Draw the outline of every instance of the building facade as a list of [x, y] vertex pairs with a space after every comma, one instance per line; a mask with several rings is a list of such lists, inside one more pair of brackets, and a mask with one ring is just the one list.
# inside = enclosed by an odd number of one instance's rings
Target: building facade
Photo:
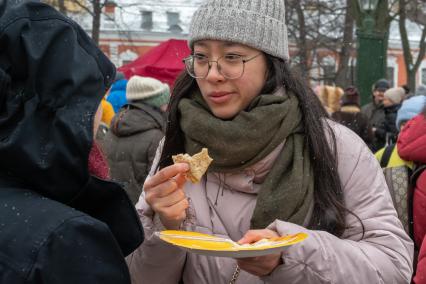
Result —
[[[125, 9], [112, 2], [106, 4], [102, 17], [100, 39], [99, 44], [101, 48], [118, 67], [126, 64], [134, 60], [162, 42], [171, 38], [180, 39], [186, 39], [188, 35], [188, 27], [191, 16], [198, 4], [196, 0], [179, 0], [164, 2], [158, 0], [157, 4], [149, 3], [145, 5], [139, 5], [133, 13], [126, 12], [123, 16]], [[401, 44], [396, 40], [390, 39], [387, 57], [387, 78], [393, 86], [400, 86], [406, 83], [407, 77]], [[326, 50], [318, 50], [316, 61], [321, 63], [311, 68], [311, 77], [320, 79], [310, 81], [312, 85], [325, 84], [333, 84], [332, 80], [322, 79], [320, 78], [332, 78], [338, 66], [338, 55]], [[417, 75], [417, 85], [426, 83], [426, 58], [424, 58]], [[353, 80], [355, 81], [356, 52], [354, 48], [350, 62]], [[296, 47], [290, 44], [290, 55], [296, 53]], [[418, 50], [414, 49], [413, 53], [414, 59]], [[414, 41], [411, 46], [419, 46]]]

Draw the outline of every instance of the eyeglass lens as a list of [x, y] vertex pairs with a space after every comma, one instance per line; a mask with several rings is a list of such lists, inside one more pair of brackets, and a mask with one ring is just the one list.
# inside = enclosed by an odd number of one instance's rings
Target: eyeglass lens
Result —
[[190, 56], [185, 62], [186, 68], [189, 74], [190, 75], [195, 78], [206, 78], [211, 68], [213, 68], [214, 63], [216, 63], [218, 72], [223, 76], [228, 79], [235, 79], [241, 77], [244, 71], [244, 62], [242, 58], [233, 56], [227, 57], [227, 56], [219, 58], [217, 61], [212, 61], [205, 57]]

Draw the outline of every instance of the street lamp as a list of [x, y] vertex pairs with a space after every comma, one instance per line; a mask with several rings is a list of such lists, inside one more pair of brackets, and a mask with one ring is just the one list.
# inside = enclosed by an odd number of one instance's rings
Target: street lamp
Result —
[[360, 6], [361, 10], [366, 11], [375, 11], [377, 7], [377, 5], [379, 1], [377, 0], [358, 0], [358, 2]]
[[386, 41], [387, 35], [387, 31], [378, 31], [374, 15], [380, 0], [358, 0], [358, 4], [361, 12], [361, 26], [358, 26], [357, 31], [357, 64], [356, 75], [357, 86], [361, 95], [361, 102], [363, 105], [371, 101], [371, 88], [375, 81], [385, 77], [386, 73], [386, 50], [387, 46]]

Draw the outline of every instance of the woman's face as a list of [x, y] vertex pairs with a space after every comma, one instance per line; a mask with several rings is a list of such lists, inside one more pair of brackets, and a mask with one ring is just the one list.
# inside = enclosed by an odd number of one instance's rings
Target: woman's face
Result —
[[258, 50], [239, 44], [224, 41], [208, 40], [199, 41], [194, 44], [194, 55], [205, 56], [210, 60], [215, 61], [224, 56], [231, 57], [234, 55], [238, 55], [245, 59], [256, 58], [244, 63], [244, 72], [240, 78], [234, 79], [228, 79], [219, 72], [216, 63], [212, 62], [210, 70], [206, 78], [200, 78], [196, 79], [199, 88], [204, 99], [215, 116], [222, 119], [229, 119], [235, 116], [249, 105], [253, 98], [259, 95], [266, 81], [267, 73], [267, 65], [265, 55]]

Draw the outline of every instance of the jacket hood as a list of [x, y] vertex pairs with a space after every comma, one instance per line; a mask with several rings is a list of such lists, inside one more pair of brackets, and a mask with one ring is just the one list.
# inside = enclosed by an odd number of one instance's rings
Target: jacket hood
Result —
[[401, 157], [405, 160], [409, 161], [413, 161], [417, 163], [426, 163], [426, 118], [423, 114], [419, 114], [412, 119], [408, 121], [406, 125], [402, 129], [398, 137], [397, 146], [398, 144], [398, 152]]
[[[120, 190], [115, 187], [108, 194], [116, 197], [104, 196], [99, 187], [99, 180], [90, 176], [88, 168], [88, 159], [93, 140], [93, 118], [102, 98], [115, 76], [115, 67], [78, 25], [49, 6], [38, 2], [26, 2], [19, 4], [15, 1], [3, 0], [0, 5], [0, 92], [0, 180], [10, 179], [18, 180], [20, 184], [44, 196], [71, 206], [107, 223], [114, 234], [119, 234], [116, 225], [104, 210], [93, 205], [107, 198], [105, 206], [115, 198], [121, 202], [127, 197], [121, 195]], [[122, 250], [125, 254], [129, 248]]]
[[117, 137], [130, 136], [142, 132], [153, 129], [159, 129], [160, 131], [164, 131], [164, 118], [162, 113], [157, 109], [145, 104], [141, 103], [132, 102], [124, 108], [116, 115], [114, 117], [111, 123], [111, 130]]
[[[92, 143], [94, 114], [115, 73], [115, 68], [111, 63], [93, 44], [82, 29], [72, 21], [60, 15], [49, 6], [33, 2], [27, 2], [20, 5], [13, 5], [6, 1], [1, 5], [4, 12], [0, 19], [0, 81], [4, 82], [1, 88], [0, 119], [0, 169], [31, 185], [36, 185], [37, 191], [48, 197], [63, 202], [68, 201], [76, 196], [75, 188], [81, 188], [88, 180], [89, 175], [87, 162]], [[57, 184], [63, 185], [62, 191], [58, 192]]]
[[124, 79], [121, 79], [113, 83], [111, 87], [111, 92], [118, 91], [126, 91], [126, 87], [127, 87], [128, 80]]

